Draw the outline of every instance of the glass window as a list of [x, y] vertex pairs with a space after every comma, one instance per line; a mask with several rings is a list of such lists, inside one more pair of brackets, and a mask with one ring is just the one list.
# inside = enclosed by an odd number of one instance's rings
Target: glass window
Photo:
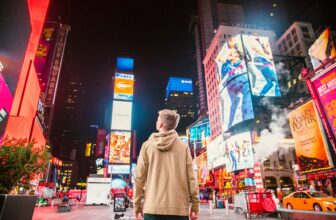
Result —
[[300, 193], [294, 193], [293, 196], [295, 198], [300, 198]]
[[292, 41], [288, 41], [289, 47], [292, 47], [293, 45]]
[[291, 32], [292, 35], [295, 35], [296, 33], [296, 29], [294, 28]]
[[309, 31], [308, 27], [304, 26], [301, 26], [301, 31], [304, 32], [309, 32]]
[[296, 43], [298, 40], [298, 38], [296, 34], [293, 38], [294, 39], [294, 43]]
[[305, 193], [300, 193], [300, 197], [303, 198], [310, 198], [310, 196], [309, 196]]
[[299, 51], [300, 50], [300, 46], [299, 42], [296, 46], [296, 50]]
[[286, 37], [287, 40], [290, 40], [291, 39], [291, 35], [289, 33]]
[[303, 37], [306, 38], [310, 38], [310, 34], [308, 33], [303, 33]]

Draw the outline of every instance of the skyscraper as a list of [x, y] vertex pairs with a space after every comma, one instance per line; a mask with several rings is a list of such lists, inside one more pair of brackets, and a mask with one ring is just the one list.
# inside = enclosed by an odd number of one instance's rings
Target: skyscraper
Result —
[[189, 126], [194, 120], [194, 114], [195, 116], [194, 107], [194, 97], [193, 92], [192, 79], [190, 78], [170, 77], [166, 88], [165, 107], [172, 110], [176, 110], [180, 115], [180, 121], [178, 126], [176, 130], [180, 133], [185, 134], [187, 126]]

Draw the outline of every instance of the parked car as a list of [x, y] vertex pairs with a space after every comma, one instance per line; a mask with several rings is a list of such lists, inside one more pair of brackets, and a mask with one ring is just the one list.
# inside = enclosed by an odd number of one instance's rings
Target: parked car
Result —
[[331, 212], [336, 212], [336, 198], [330, 196], [322, 192], [316, 191], [298, 191], [293, 193], [292, 193], [284, 198], [283, 200], [283, 204], [285, 208], [289, 209], [306, 210], [320, 211]]

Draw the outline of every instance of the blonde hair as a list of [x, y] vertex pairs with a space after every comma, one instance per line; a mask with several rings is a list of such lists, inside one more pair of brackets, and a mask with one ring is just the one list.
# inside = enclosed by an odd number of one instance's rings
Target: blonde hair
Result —
[[163, 124], [165, 129], [168, 131], [176, 128], [179, 122], [180, 116], [177, 112], [172, 110], [166, 109], [159, 111], [159, 116]]

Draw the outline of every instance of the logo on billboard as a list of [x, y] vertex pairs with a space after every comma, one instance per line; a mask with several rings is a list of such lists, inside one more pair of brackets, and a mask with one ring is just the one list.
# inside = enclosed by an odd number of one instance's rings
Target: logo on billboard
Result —
[[123, 100], [132, 101], [133, 99], [133, 90], [134, 80], [134, 76], [130, 74], [126, 74], [116, 73], [115, 82], [114, 95], [114, 99], [119, 99]]

